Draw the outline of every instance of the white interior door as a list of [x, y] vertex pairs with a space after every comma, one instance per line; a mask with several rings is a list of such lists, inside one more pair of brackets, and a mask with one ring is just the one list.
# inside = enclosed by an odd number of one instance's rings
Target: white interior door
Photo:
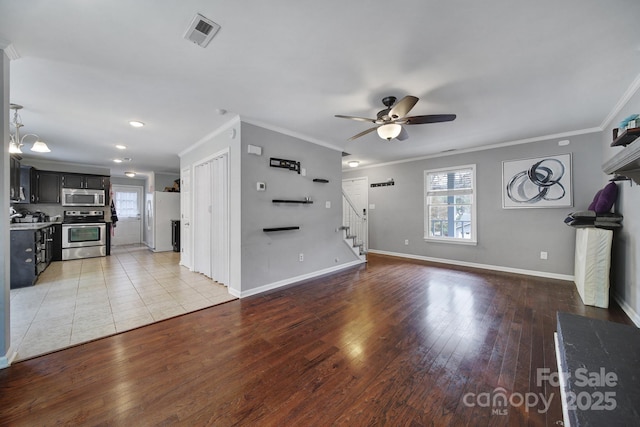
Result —
[[369, 248], [368, 241], [368, 178], [363, 176], [362, 178], [344, 179], [342, 185], [343, 190], [349, 197], [354, 204], [357, 212], [364, 220], [362, 224], [363, 235], [357, 237], [363, 241], [365, 250]]
[[194, 238], [194, 252], [193, 256], [194, 266], [194, 271], [199, 272], [210, 278], [211, 276], [211, 190], [211, 161], [196, 166], [194, 172], [194, 185], [193, 189], [194, 201], [194, 216], [193, 220]]
[[191, 239], [191, 208], [192, 204], [191, 181], [191, 167], [182, 169], [181, 174], [180, 199], [181, 208], [180, 235], [181, 265], [193, 270]]
[[228, 155], [225, 153], [195, 166], [194, 171], [194, 184], [191, 191], [194, 198], [194, 208], [192, 226], [194, 271], [199, 272], [222, 284], [229, 285], [229, 215], [228, 174]]
[[123, 185], [114, 185], [112, 187], [113, 198], [118, 219], [112, 232], [112, 245], [117, 246], [117, 245], [140, 244], [142, 240], [142, 217], [143, 187], [139, 186]]
[[218, 282], [223, 284], [228, 285], [229, 270], [229, 252], [228, 221], [228, 191], [227, 154], [216, 158], [212, 162], [212, 181], [211, 185], [212, 193], [212, 252], [213, 259], [212, 272], [212, 278]]

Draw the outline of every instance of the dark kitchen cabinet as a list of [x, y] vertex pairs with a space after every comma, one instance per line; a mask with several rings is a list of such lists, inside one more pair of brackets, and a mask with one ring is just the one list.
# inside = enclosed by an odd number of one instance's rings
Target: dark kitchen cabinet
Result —
[[46, 268], [52, 259], [52, 236], [53, 226], [45, 226], [38, 229], [11, 230], [10, 235], [11, 263], [11, 275], [10, 288], [13, 289], [34, 285], [38, 277]]
[[10, 201], [18, 201], [20, 197], [20, 189], [21, 181], [20, 170], [21, 166], [20, 162], [20, 158], [14, 155], [10, 155]]
[[32, 193], [32, 176], [34, 172], [34, 168], [30, 166], [20, 166], [20, 181], [18, 190], [18, 196], [17, 200], [11, 201], [16, 204], [20, 203], [23, 204], [27, 204], [32, 203], [31, 195]]
[[62, 261], [62, 224], [53, 224], [50, 229], [51, 234], [50, 238], [51, 240], [52, 248], [50, 252], [50, 261]]
[[62, 188], [89, 189], [108, 189], [109, 177], [97, 175], [75, 174], [62, 174]]
[[32, 203], [60, 203], [61, 189], [61, 174], [58, 172], [36, 170], [34, 173], [35, 179], [35, 183], [32, 187], [32, 196], [31, 194]]

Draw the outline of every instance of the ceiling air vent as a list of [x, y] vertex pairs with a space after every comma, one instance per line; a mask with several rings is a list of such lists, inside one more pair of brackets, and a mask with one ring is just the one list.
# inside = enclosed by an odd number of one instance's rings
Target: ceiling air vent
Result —
[[185, 33], [184, 38], [202, 47], [205, 48], [221, 27], [211, 20], [197, 13]]

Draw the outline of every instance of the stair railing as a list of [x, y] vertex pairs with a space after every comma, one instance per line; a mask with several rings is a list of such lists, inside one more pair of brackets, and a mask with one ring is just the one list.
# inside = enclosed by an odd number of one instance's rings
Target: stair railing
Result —
[[344, 191], [342, 192], [343, 198], [343, 225], [347, 230], [347, 237], [354, 239], [354, 247], [360, 246], [360, 253], [363, 254], [367, 252], [366, 243], [364, 239], [366, 231], [366, 217], [358, 211], [353, 202]]

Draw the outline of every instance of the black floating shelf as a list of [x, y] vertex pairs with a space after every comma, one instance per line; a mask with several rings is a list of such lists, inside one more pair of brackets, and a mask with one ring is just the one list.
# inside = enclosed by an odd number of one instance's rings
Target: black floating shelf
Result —
[[313, 179], [313, 182], [324, 183], [328, 183], [329, 181], [329, 180], [321, 178], [317, 178]]
[[289, 226], [291, 227], [287, 227], [267, 228], [263, 228], [263, 232], [270, 232], [285, 231], [294, 230], [298, 230], [301, 228], [298, 226]]
[[281, 203], [300, 204], [313, 204], [313, 201], [309, 200], [287, 200], [275, 199], [271, 201], [273, 202], [271, 203]]

